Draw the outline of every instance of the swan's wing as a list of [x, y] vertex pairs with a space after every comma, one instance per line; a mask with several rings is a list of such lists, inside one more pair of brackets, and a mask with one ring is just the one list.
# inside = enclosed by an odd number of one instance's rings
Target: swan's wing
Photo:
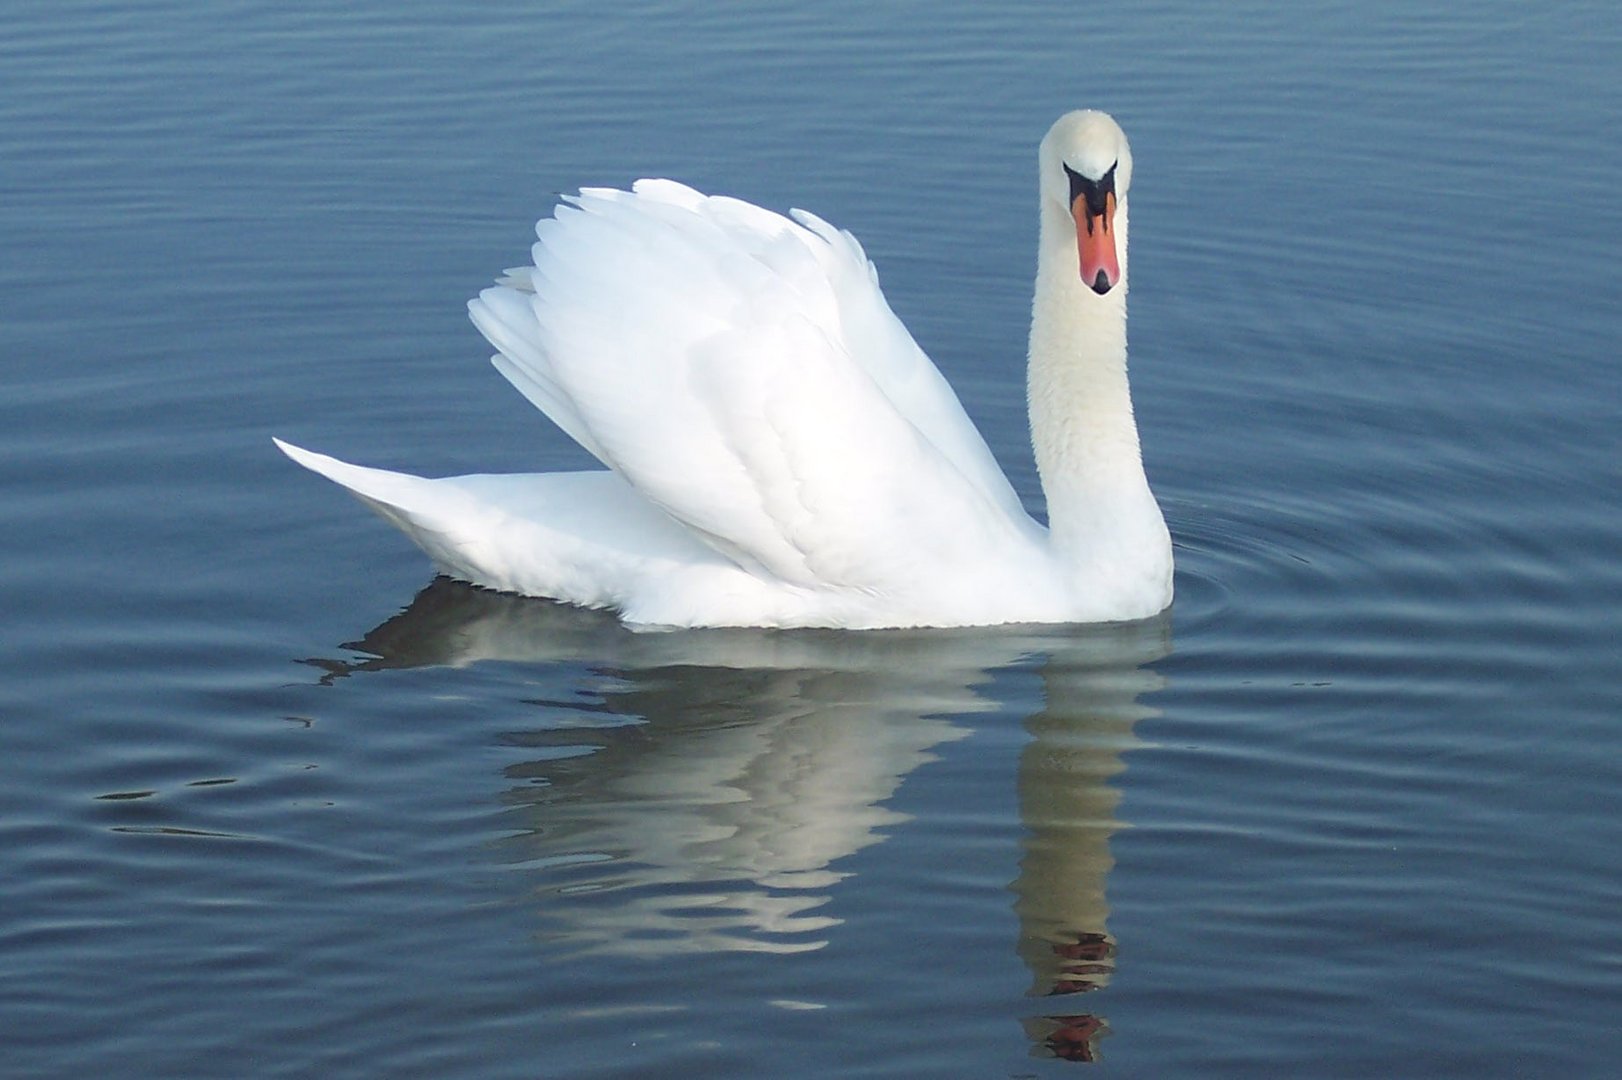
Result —
[[539, 224], [534, 266], [516, 272], [469, 304], [474, 321], [500, 351], [495, 364], [533, 403], [649, 500], [740, 564], [795, 584], [877, 588], [901, 584], [932, 567], [977, 559], [1028, 537], [1032, 524], [953, 392], [889, 309], [857, 241], [805, 213], [796, 222], [737, 200], [708, 197], [669, 181], [641, 181], [632, 192], [588, 190]]

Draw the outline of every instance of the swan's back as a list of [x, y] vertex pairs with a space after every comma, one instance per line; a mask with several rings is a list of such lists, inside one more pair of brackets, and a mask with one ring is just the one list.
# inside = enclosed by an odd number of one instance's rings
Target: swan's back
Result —
[[587, 189], [538, 225], [533, 266], [515, 270], [469, 304], [473, 320], [499, 351], [493, 362], [520, 391], [642, 496], [744, 571], [787, 587], [905, 596], [993, 586], [963, 580], [963, 569], [988, 562], [1019, 567], [1019, 553], [1039, 547], [1039, 534], [949, 386], [892, 313], [877, 286], [876, 274], [854, 238], [801, 211], [792, 220], [737, 200], [707, 196], [670, 181], [641, 181], [630, 192]]

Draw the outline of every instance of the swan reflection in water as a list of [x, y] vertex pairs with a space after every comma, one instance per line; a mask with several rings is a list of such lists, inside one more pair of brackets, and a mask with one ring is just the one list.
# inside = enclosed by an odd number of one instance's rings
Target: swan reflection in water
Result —
[[405, 610], [347, 647], [373, 659], [316, 662], [334, 677], [354, 672], [495, 660], [562, 664], [553, 701], [536, 700], [537, 727], [512, 737], [533, 759], [507, 768], [509, 802], [527, 815], [526, 826], [508, 842], [507, 861], [540, 875], [542, 910], [566, 948], [650, 957], [696, 951], [800, 952], [824, 946], [840, 920], [818, 913], [843, 878], [840, 860], [882, 840], [905, 817], [884, 805], [910, 772], [971, 730], [952, 720], [1005, 707], [980, 692], [999, 669], [1022, 664], [1040, 676], [1043, 706], [1024, 721], [1031, 738], [1020, 754], [1016, 784], [1024, 836], [1014, 892], [1019, 925], [1018, 953], [1033, 976], [1031, 995], [1049, 1000], [1025, 1025], [1038, 1053], [1091, 1061], [1105, 1025], [1076, 998], [1107, 983], [1116, 962], [1105, 894], [1118, 791], [1108, 783], [1135, 742], [1133, 724], [1151, 711], [1138, 699], [1161, 682], [1145, 665], [1170, 652], [1169, 620], [1102, 627], [853, 632], [719, 630], [653, 634], [628, 632], [609, 615], [488, 592], [439, 578]]

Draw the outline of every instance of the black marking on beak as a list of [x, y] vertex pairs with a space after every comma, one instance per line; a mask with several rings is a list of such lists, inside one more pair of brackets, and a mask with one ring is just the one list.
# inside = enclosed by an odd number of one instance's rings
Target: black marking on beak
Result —
[[1089, 235], [1093, 232], [1095, 219], [1103, 215], [1106, 209], [1106, 196], [1115, 192], [1115, 175], [1118, 161], [1110, 166], [1097, 181], [1081, 175], [1065, 163], [1064, 168], [1069, 180], [1070, 196], [1070, 206], [1073, 210], [1078, 199], [1085, 195], [1086, 218], [1085, 226]]

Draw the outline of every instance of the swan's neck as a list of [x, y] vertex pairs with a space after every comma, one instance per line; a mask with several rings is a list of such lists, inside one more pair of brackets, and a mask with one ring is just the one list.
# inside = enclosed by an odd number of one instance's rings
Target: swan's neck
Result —
[[1034, 452], [1046, 499], [1053, 548], [1060, 557], [1079, 562], [1124, 550], [1165, 528], [1144, 476], [1127, 375], [1126, 314], [1126, 216], [1124, 206], [1115, 218], [1123, 280], [1106, 295], [1097, 295], [1081, 281], [1072, 220], [1057, 204], [1044, 207], [1030, 342], [1028, 400]]

